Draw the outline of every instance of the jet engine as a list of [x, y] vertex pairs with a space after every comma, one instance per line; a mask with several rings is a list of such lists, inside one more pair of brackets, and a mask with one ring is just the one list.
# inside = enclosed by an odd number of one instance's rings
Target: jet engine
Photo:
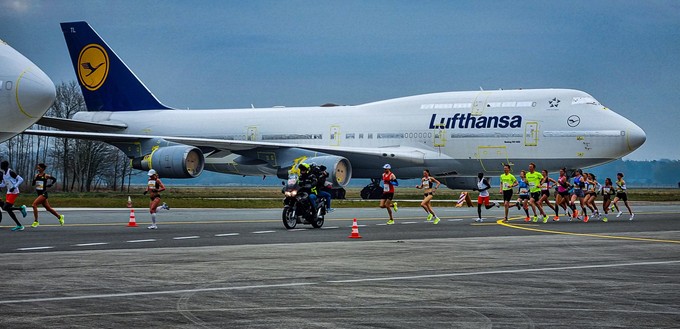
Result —
[[132, 168], [146, 171], [153, 168], [162, 178], [193, 178], [199, 176], [204, 169], [205, 161], [203, 153], [198, 148], [182, 145], [176, 145], [172, 146], [162, 147], [156, 149], [149, 154], [142, 157], [132, 159]]
[[318, 166], [324, 165], [327, 169], [326, 170], [329, 174], [328, 181], [333, 183], [333, 187], [346, 187], [351, 178], [352, 170], [349, 160], [343, 157], [328, 155], [330, 156], [322, 156], [304, 159], [304, 163], [310, 164], [314, 163]]

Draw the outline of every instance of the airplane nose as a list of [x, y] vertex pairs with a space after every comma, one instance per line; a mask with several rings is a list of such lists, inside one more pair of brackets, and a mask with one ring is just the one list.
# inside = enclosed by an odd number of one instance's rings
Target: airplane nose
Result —
[[626, 133], [627, 135], [627, 139], [628, 147], [631, 152], [643, 145], [646, 140], [646, 135], [644, 131], [638, 126], [632, 123], [631, 122], [632, 127], [629, 128]]
[[39, 118], [43, 116], [48, 109], [54, 102], [56, 98], [56, 91], [53, 83], [43, 71], [36, 67], [24, 71], [17, 81], [16, 92], [16, 98], [19, 109], [26, 116], [32, 118]]

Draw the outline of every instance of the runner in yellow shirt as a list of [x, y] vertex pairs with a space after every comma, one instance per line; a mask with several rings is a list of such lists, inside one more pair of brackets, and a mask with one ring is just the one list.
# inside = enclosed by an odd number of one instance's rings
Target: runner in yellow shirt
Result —
[[513, 192], [513, 188], [518, 185], [517, 180], [514, 175], [510, 174], [510, 165], [504, 165], [504, 173], [500, 175], [500, 179], [501, 185], [499, 193], [503, 194], [504, 210], [504, 222], [508, 222], [508, 215], [510, 203], [512, 199]]
[[541, 182], [543, 179], [543, 175], [539, 172], [535, 171], [535, 165], [533, 162], [529, 164], [529, 171], [525, 175], [527, 181], [529, 185], [530, 199], [529, 201], [534, 215], [533, 218], [533, 222], [537, 222], [538, 220], [536, 208], [538, 209], [545, 223], [548, 217], [544, 211], [541, 206], [535, 205], [541, 196]]

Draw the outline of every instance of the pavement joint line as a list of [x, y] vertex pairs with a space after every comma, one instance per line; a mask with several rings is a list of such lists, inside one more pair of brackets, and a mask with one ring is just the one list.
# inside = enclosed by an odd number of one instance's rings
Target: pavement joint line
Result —
[[526, 227], [530, 225], [515, 225], [499, 220], [495, 223], [510, 228], [511, 228], [544, 233], [554, 234], [569, 235], [591, 237], [597, 238], [612, 239], [626, 240], [635, 241], [652, 242], [667, 243], [680, 244], [680, 240], [671, 240], [648, 238], [633, 237], [610, 235], [606, 235], [590, 233], [580, 233], [561, 231], [541, 229]]
[[667, 261], [657, 261], [607, 264], [578, 265], [572, 266], [528, 268], [522, 269], [495, 270], [468, 272], [447, 273], [406, 276], [380, 277], [342, 280], [330, 280], [315, 282], [296, 282], [276, 284], [222, 287], [187, 289], [150, 291], [144, 292], [131, 292], [104, 294], [57, 297], [34, 298], [7, 300], [0, 300], [0, 305], [75, 300], [98, 299], [119, 298], [160, 295], [209, 292], [260, 289], [283, 288], [292, 288], [296, 287], [329, 284], [362, 283], [368, 282], [385, 281], [415, 280], [437, 278], [506, 274], [559, 271], [623, 267], [638, 266], [671, 265], [675, 265], [680, 264], [680, 260], [669, 260]]

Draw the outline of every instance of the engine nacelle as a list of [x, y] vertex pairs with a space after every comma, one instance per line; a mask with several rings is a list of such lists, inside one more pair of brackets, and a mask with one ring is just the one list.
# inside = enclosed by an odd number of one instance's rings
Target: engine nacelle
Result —
[[205, 161], [203, 153], [198, 148], [182, 145], [176, 145], [157, 148], [150, 154], [132, 160], [132, 168], [146, 171], [153, 168], [158, 173], [161, 178], [193, 178], [199, 176], [204, 169]]
[[477, 184], [478, 178], [476, 177], [446, 177], [443, 182], [448, 188], [453, 189], [468, 190], [472, 190], [477, 188]]
[[328, 181], [333, 183], [333, 187], [346, 187], [351, 178], [352, 170], [349, 160], [343, 157], [328, 155], [330, 156], [322, 156], [304, 159], [304, 163], [310, 164], [314, 163], [318, 166], [324, 165], [327, 169], [326, 170], [329, 174]]

